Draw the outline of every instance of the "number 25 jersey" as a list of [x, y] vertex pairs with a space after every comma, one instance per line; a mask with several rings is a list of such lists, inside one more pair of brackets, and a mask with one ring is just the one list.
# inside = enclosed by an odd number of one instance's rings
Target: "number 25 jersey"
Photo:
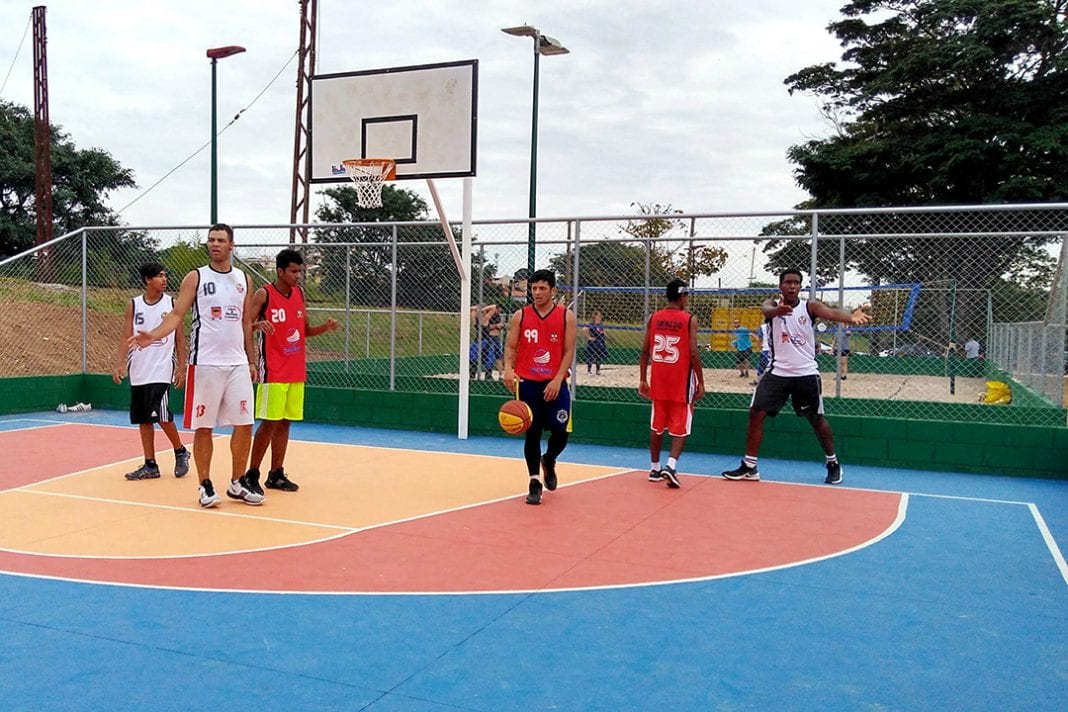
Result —
[[654, 313], [650, 318], [648, 332], [651, 359], [650, 398], [654, 400], [690, 403], [696, 392], [696, 374], [691, 367], [690, 336], [690, 326], [692, 315], [679, 309], [665, 308]]

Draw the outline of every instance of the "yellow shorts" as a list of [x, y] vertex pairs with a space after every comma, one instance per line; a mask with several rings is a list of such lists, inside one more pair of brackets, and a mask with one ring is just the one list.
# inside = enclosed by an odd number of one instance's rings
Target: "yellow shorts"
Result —
[[261, 383], [257, 385], [255, 413], [256, 417], [262, 420], [276, 421], [281, 420], [299, 421], [303, 419], [305, 385], [302, 381], [295, 383]]

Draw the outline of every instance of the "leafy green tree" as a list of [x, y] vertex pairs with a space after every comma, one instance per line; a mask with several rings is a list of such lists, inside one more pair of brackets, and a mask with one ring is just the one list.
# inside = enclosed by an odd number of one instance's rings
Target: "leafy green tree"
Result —
[[[328, 200], [315, 213], [322, 222], [345, 224], [337, 227], [326, 227], [315, 232], [317, 243], [353, 243], [358, 245], [348, 250], [350, 294], [355, 303], [380, 307], [390, 305], [393, 270], [392, 226], [365, 223], [425, 221], [429, 218], [428, 206], [422, 198], [412, 191], [385, 184], [382, 193], [383, 207], [364, 208], [357, 205], [355, 191], [347, 187], [330, 188], [321, 192]], [[445, 243], [445, 237], [439, 223], [429, 222], [421, 225], [398, 226], [398, 243], [396, 267], [398, 305], [406, 308], [451, 311], [459, 309], [459, 288], [449, 288], [459, 280], [448, 245], [418, 243]], [[320, 275], [324, 291], [343, 292], [346, 278], [346, 257], [343, 249], [320, 250]], [[454, 236], [458, 244], [460, 240], [454, 229]]]
[[[947, 205], [1064, 200], [1068, 195], [1068, 44], [1064, 0], [852, 0], [841, 9], [844, 18], [828, 26], [844, 48], [841, 62], [808, 66], [784, 80], [790, 91], [815, 95], [835, 128], [833, 135], [791, 147], [788, 153], [798, 184], [812, 196], [799, 208]], [[872, 283], [949, 281], [964, 287], [992, 287], [1007, 276], [1021, 256], [1035, 258], [1049, 238], [1028, 231], [1066, 230], [1062, 217], [1040, 215], [1019, 217], [1007, 235], [990, 238], [913, 236], [922, 231], [951, 234], [989, 230], [989, 217], [948, 211], [923, 217], [857, 215], [820, 219], [820, 237], [871, 235], [869, 239], [847, 239], [847, 267], [866, 275]], [[768, 243], [770, 269], [809, 265], [808, 240], [777, 240]], [[821, 280], [836, 275], [838, 240], [824, 240], [817, 258]], [[765, 228], [768, 235], [806, 235], [811, 224], [805, 216]], [[973, 328], [983, 320], [986, 304], [958, 303], [960, 321]], [[930, 328], [945, 340], [945, 319]], [[904, 238], [875, 236], [900, 233]]]
[[[52, 126], [51, 131], [54, 233], [58, 236], [85, 226], [118, 224], [118, 216], [104, 204], [109, 191], [124, 187], [136, 187], [132, 172], [122, 166], [106, 152], [97, 148], [79, 149], [70, 137], [58, 127]], [[34, 135], [34, 118], [26, 107], [0, 100], [0, 143], [5, 147], [0, 153], [0, 257], [12, 255], [32, 247], [36, 237]], [[134, 251], [139, 247], [135, 240]]]
[[658, 259], [677, 277], [693, 285], [699, 276], [710, 276], [717, 273], [726, 263], [728, 256], [725, 250], [712, 245], [694, 245], [686, 231], [686, 221], [665, 216], [683, 213], [669, 204], [653, 204], [631, 203], [631, 207], [637, 207], [639, 214], [652, 217], [632, 220], [620, 228], [622, 232], [636, 238], [657, 241], [649, 243], [659, 255]]

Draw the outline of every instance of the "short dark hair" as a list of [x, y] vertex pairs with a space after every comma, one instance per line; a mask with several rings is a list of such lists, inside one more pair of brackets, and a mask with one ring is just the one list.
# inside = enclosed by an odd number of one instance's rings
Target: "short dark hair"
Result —
[[784, 281], [787, 275], [796, 275], [802, 283], [804, 279], [803, 273], [800, 270], [791, 268], [792, 269], [787, 269], [781, 272], [779, 276], [779, 284], [781, 285]]
[[142, 265], [139, 269], [139, 271], [143, 284], [162, 273], [165, 272], [165, 267], [161, 263], [155, 262], [149, 262]]
[[223, 223], [216, 223], [209, 228], [208, 232], [217, 231], [225, 231], [228, 235], [230, 241], [232, 242], [234, 233], [233, 228], [227, 224]]
[[298, 264], [303, 265], [304, 261], [302, 256], [298, 251], [288, 248], [280, 251], [276, 257], [276, 268], [285, 270], [291, 264]]
[[672, 280], [667, 284], [665, 292], [666, 297], [668, 300], [673, 302], [678, 300], [682, 296], [689, 293], [687, 284], [684, 280], [676, 278]]
[[529, 281], [532, 284], [539, 281], [548, 283], [549, 287], [555, 287], [556, 281], [554, 272], [546, 269], [542, 269], [534, 272]]

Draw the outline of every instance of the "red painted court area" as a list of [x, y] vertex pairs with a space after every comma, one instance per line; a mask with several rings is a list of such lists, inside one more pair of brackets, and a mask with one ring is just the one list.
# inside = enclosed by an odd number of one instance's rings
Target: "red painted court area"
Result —
[[[22, 430], [0, 431], [0, 489], [9, 489], [97, 467], [104, 463], [117, 462], [142, 455], [137, 429], [118, 428], [76, 424], [64, 424]], [[157, 428], [155, 432], [155, 445], [158, 451], [167, 450], [170, 446], [166, 436]], [[181, 431], [180, 436], [187, 445], [192, 443], [193, 433]]]
[[[522, 478], [516, 482], [516, 498], [479, 504], [490, 498], [475, 489], [465, 494], [466, 508], [345, 531], [330, 539], [250, 552], [144, 558], [52, 555], [0, 551], [0, 570], [81, 580], [185, 588], [295, 592], [471, 592], [544, 590], [645, 584], [732, 575], [790, 565], [836, 555], [877, 540], [900, 525], [904, 496], [894, 493], [768, 482], [728, 482], [715, 477], [684, 476], [682, 490], [646, 482], [644, 472], [634, 471], [573, 483], [547, 495], [540, 508], [522, 503]], [[0, 483], [6, 491], [62, 474], [137, 455], [136, 431], [74, 425], [0, 434], [0, 446], [12, 444]], [[208, 518], [230, 517], [223, 531], [238, 531], [254, 517], [258, 526], [292, 526], [267, 504], [259, 509], [232, 505], [221, 510], [199, 511], [185, 497], [174, 505], [191, 508], [188, 537], [195, 537]], [[513, 462], [470, 454], [472, 467], [499, 467], [504, 478], [515, 478]], [[339, 487], [376, 487], [371, 477], [335, 483]], [[421, 469], [434, 453], [412, 452]], [[299, 519], [315, 524], [315, 511], [304, 511]], [[97, 507], [91, 498], [77, 497], [78, 506]], [[130, 493], [151, 492], [135, 484]]]

